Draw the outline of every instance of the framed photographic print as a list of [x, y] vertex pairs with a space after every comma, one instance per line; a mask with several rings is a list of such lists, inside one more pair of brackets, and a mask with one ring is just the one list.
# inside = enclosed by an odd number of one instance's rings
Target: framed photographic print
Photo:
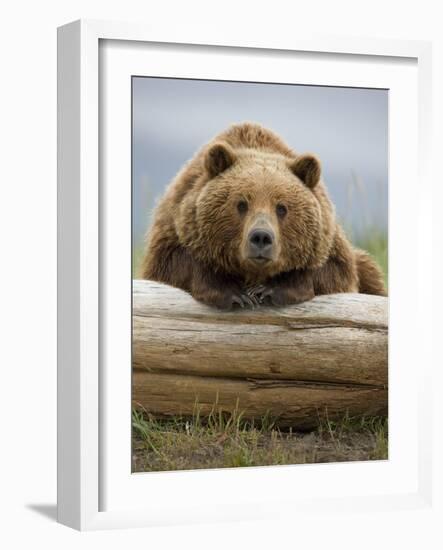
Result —
[[[148, 471], [388, 459], [388, 333], [387, 322], [388, 90], [360, 88], [132, 76], [132, 161], [133, 331], [132, 335], [133, 471]], [[284, 134], [290, 143], [303, 143], [310, 153], [295, 154], [280, 138]], [[348, 167], [360, 166], [359, 176]]]
[[81, 20], [58, 29], [59, 328], [58, 387], [58, 520], [79, 530], [270, 517], [279, 518], [325, 509], [373, 511], [430, 507], [432, 485], [429, 380], [432, 364], [431, 337], [423, 320], [432, 316], [426, 268], [432, 250], [423, 244], [430, 232], [429, 194], [430, 48], [428, 43], [316, 37], [213, 37], [177, 35], [136, 25]]

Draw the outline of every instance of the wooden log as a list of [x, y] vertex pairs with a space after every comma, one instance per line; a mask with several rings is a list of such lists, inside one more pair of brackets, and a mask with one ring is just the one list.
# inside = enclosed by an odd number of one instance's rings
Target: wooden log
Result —
[[314, 426], [325, 413], [331, 418], [347, 413], [352, 416], [387, 414], [388, 298], [358, 294], [343, 294], [322, 296], [303, 304], [284, 308], [261, 307], [253, 310], [220, 311], [200, 304], [183, 291], [151, 281], [133, 281], [133, 401], [155, 416], [192, 415], [198, 403], [199, 413], [207, 416], [215, 407], [229, 413], [237, 407], [246, 418], [258, 418], [270, 413], [280, 425], [306, 428]]

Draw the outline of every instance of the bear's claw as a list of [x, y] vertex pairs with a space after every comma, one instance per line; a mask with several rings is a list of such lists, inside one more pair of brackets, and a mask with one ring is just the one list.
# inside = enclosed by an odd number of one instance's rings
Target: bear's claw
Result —
[[247, 294], [242, 293], [240, 294], [233, 294], [232, 297], [232, 301], [233, 305], [237, 304], [238, 305], [242, 308], [246, 307], [245, 306], [253, 308], [257, 307], [259, 304], [259, 302], [255, 296], [250, 296]]
[[264, 303], [266, 298], [270, 297], [273, 293], [273, 289], [269, 287], [267, 287], [263, 285], [259, 285], [254, 287], [250, 287], [247, 291], [248, 296], [255, 299], [259, 304], [263, 304]]

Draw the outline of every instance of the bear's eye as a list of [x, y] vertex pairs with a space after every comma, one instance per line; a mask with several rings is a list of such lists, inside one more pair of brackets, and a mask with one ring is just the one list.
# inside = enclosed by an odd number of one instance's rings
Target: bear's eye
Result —
[[287, 213], [287, 208], [282, 204], [278, 204], [276, 207], [276, 212], [278, 216], [278, 217], [283, 218]]
[[238, 212], [242, 214], [247, 212], [248, 208], [248, 203], [244, 200], [240, 200], [237, 204], [237, 206]]

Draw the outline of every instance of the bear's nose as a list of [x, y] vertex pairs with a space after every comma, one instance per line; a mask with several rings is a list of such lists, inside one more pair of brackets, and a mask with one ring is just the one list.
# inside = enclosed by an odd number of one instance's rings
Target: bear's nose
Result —
[[255, 229], [250, 233], [249, 238], [250, 243], [253, 247], [259, 251], [263, 251], [271, 247], [273, 243], [274, 239], [273, 233], [267, 230], [261, 229]]

